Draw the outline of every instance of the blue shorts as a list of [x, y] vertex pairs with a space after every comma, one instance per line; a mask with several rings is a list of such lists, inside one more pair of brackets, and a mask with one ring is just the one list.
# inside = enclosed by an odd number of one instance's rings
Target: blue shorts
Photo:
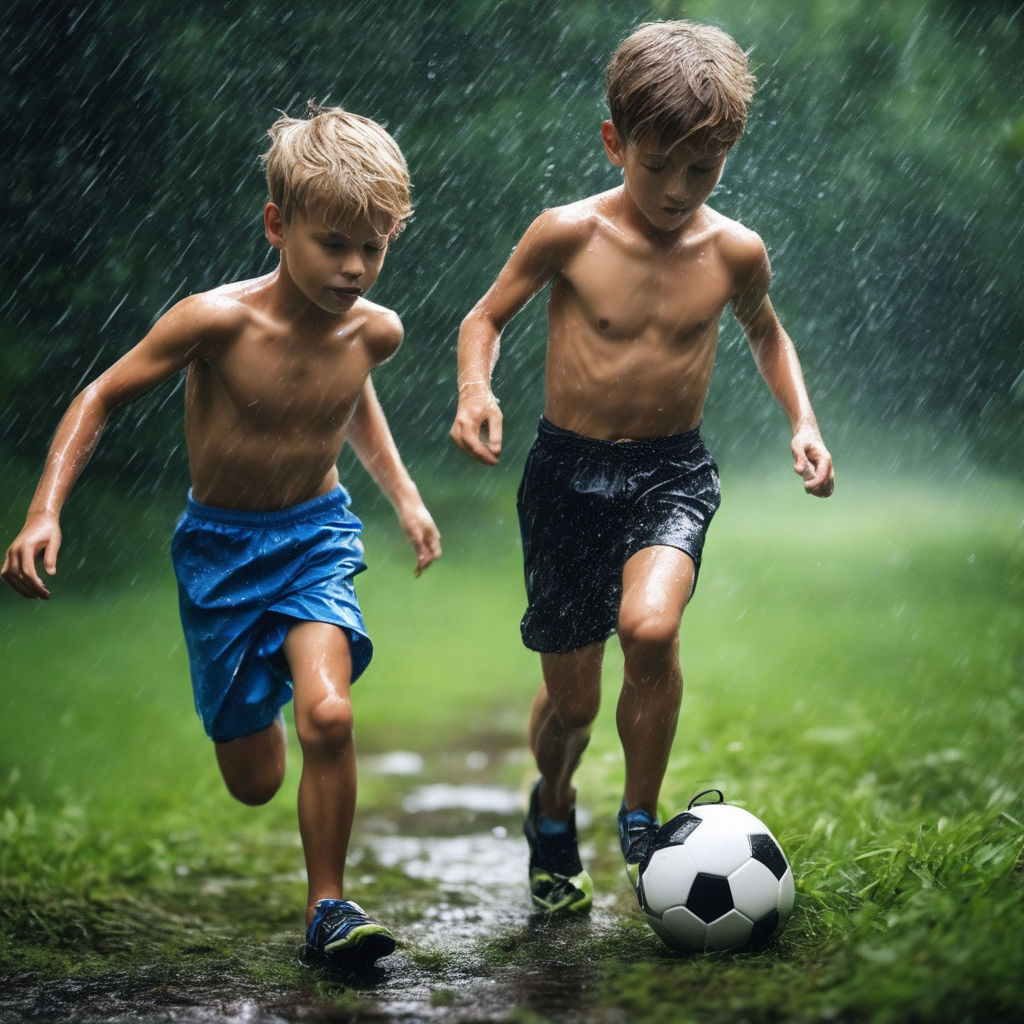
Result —
[[350, 643], [353, 682], [366, 669], [373, 653], [351, 579], [364, 569], [361, 522], [349, 509], [349, 495], [341, 488], [291, 508], [266, 513], [206, 506], [190, 497], [172, 538], [171, 553], [179, 588], [179, 607], [188, 653], [196, 709], [210, 738], [220, 743], [255, 733], [271, 724], [292, 695], [291, 673], [282, 649], [287, 632], [297, 620], [333, 623], [344, 629]]
[[616, 631], [622, 592], [622, 571], [629, 558], [644, 548], [659, 545], [674, 546], [690, 555], [698, 574], [706, 533], [721, 500], [718, 470], [696, 429], [683, 434], [624, 442], [605, 441], [567, 431], [541, 418], [536, 440], [528, 455], [517, 497], [528, 603], [520, 628], [525, 646], [541, 653], [565, 653], [606, 639]]

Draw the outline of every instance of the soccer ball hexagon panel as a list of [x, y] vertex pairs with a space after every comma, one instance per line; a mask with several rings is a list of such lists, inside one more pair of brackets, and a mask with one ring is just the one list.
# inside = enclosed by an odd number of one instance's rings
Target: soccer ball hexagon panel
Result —
[[733, 804], [696, 804], [661, 827], [641, 868], [638, 895], [649, 924], [669, 948], [693, 951], [728, 950], [765, 944], [777, 931], [792, 910], [795, 894], [793, 875], [779, 843], [758, 817]]

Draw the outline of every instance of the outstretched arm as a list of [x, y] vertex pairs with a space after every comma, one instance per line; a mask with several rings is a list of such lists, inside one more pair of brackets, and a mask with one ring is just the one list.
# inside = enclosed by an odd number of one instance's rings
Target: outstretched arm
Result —
[[23, 527], [6, 552], [0, 574], [4, 581], [24, 597], [48, 599], [51, 593], [38, 573], [36, 562], [41, 555], [46, 573], [55, 575], [61, 542], [60, 513], [78, 478], [94, 450], [112, 412], [186, 366], [194, 354], [199, 323], [198, 296], [184, 301], [166, 313], [140, 342], [74, 398], [58, 426]]
[[759, 371], [790, 423], [793, 434], [791, 445], [795, 471], [803, 478], [805, 490], [814, 496], [829, 497], [834, 491], [834, 475], [832, 458], [822, 439], [807, 391], [798, 357], [794, 345], [778, 319], [768, 295], [771, 271], [763, 246], [758, 239], [759, 258], [731, 305], [744, 331]]
[[394, 507], [406, 537], [415, 550], [417, 562], [415, 572], [417, 576], [441, 555], [440, 534], [401, 458], [369, 375], [364, 383], [358, 404], [349, 425], [347, 438], [359, 459]]
[[450, 435], [455, 444], [468, 455], [489, 466], [497, 463], [502, 448], [502, 414], [491, 387], [491, 375], [499, 354], [501, 332], [507, 324], [558, 272], [576, 243], [578, 227], [555, 210], [547, 210], [532, 223], [491, 287], [467, 315], [461, 325], [458, 344], [458, 408]]

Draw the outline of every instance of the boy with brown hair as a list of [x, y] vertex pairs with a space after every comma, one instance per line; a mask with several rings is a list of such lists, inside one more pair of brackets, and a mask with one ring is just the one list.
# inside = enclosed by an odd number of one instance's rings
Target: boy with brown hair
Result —
[[616, 632], [624, 655], [624, 677], [616, 711], [625, 762], [625, 786], [619, 817], [620, 841], [631, 883], [657, 825], [657, 803], [675, 732], [682, 691], [678, 644], [681, 617], [696, 585], [706, 531], [721, 499], [717, 469], [699, 434], [723, 310], [729, 305], [745, 332], [758, 369], [791, 424], [794, 467], [809, 494], [826, 497], [833, 492], [833, 463], [819, 432], [794, 348], [767, 297], [771, 271], [761, 237], [705, 205], [722, 174], [727, 154], [742, 134], [754, 84], [744, 53], [728, 34], [712, 26], [676, 21], [642, 25], [618, 47], [605, 72], [610, 116], [601, 129], [606, 155], [624, 173], [621, 186], [563, 207], [546, 210], [532, 223], [493, 284], [462, 322], [458, 348], [458, 410], [450, 435], [464, 452], [486, 465], [496, 465], [502, 448], [502, 415], [490, 384], [502, 330], [538, 291], [550, 283], [544, 414], [527, 460], [518, 496], [528, 605], [521, 627], [525, 646], [540, 652], [543, 680], [530, 715], [529, 738], [538, 769], [524, 828], [530, 849], [530, 888], [535, 904], [549, 911], [585, 911], [592, 903], [592, 883], [578, 855], [572, 780], [598, 710], [604, 642]]
[[61, 541], [59, 514], [114, 408], [142, 395], [162, 380], [185, 370], [185, 426], [191, 481], [186, 510], [176, 526], [172, 547], [195, 700], [229, 792], [245, 804], [268, 802], [284, 781], [286, 738], [281, 708], [291, 697], [302, 757], [297, 811], [308, 877], [305, 960], [336, 965], [371, 962], [395, 949], [392, 933], [343, 896], [343, 875], [355, 804], [356, 772], [350, 687], [369, 663], [372, 650], [351, 580], [364, 567], [360, 522], [352, 513], [335, 464], [346, 440], [391, 502], [416, 555], [417, 575], [441, 554], [438, 531], [399, 455], [371, 381], [371, 371], [395, 355], [404, 334], [397, 314], [364, 298], [380, 273], [389, 245], [411, 213], [408, 170], [397, 144], [380, 125], [342, 109], [310, 107], [304, 120], [283, 116], [270, 128], [271, 147], [264, 157], [270, 194], [264, 210], [265, 235], [280, 254], [278, 267], [264, 277], [230, 284], [183, 299], [162, 316], [142, 340], [75, 397], [60, 423], [22, 530], [7, 550], [0, 576], [25, 598], [50, 598], [36, 567], [36, 558], [54, 575]]

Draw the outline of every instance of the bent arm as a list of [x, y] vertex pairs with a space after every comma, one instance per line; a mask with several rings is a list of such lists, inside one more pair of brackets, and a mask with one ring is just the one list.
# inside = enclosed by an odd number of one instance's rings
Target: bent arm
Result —
[[491, 376], [499, 354], [501, 333], [509, 321], [558, 273], [574, 246], [576, 238], [574, 226], [561, 218], [558, 211], [549, 210], [539, 216], [530, 226], [491, 286], [462, 321], [458, 342], [458, 410], [449, 436], [462, 451], [486, 465], [496, 465], [502, 448], [502, 416], [491, 386]]
[[834, 489], [832, 458], [821, 437], [795, 347], [780, 322], [768, 295], [771, 272], [767, 257], [758, 239], [761, 257], [733, 300], [732, 308], [745, 334], [759, 372], [790, 423], [793, 436], [791, 446], [794, 459], [794, 470], [803, 477], [806, 492], [826, 498]]
[[441, 555], [440, 534], [402, 460], [369, 375], [363, 386], [359, 401], [349, 424], [347, 438], [360, 461], [394, 507], [406, 537], [416, 552], [417, 563], [415, 572], [417, 576]]
[[60, 422], [50, 447], [38, 485], [29, 506], [24, 526], [6, 552], [0, 575], [17, 592], [28, 598], [48, 598], [51, 594], [36, 570], [36, 561], [41, 554], [47, 574], [55, 575], [61, 541], [60, 514], [76, 482], [92, 454], [113, 410], [141, 395], [188, 364], [195, 348], [195, 313], [185, 301], [166, 314], [138, 344], [80, 392], [72, 401]]

